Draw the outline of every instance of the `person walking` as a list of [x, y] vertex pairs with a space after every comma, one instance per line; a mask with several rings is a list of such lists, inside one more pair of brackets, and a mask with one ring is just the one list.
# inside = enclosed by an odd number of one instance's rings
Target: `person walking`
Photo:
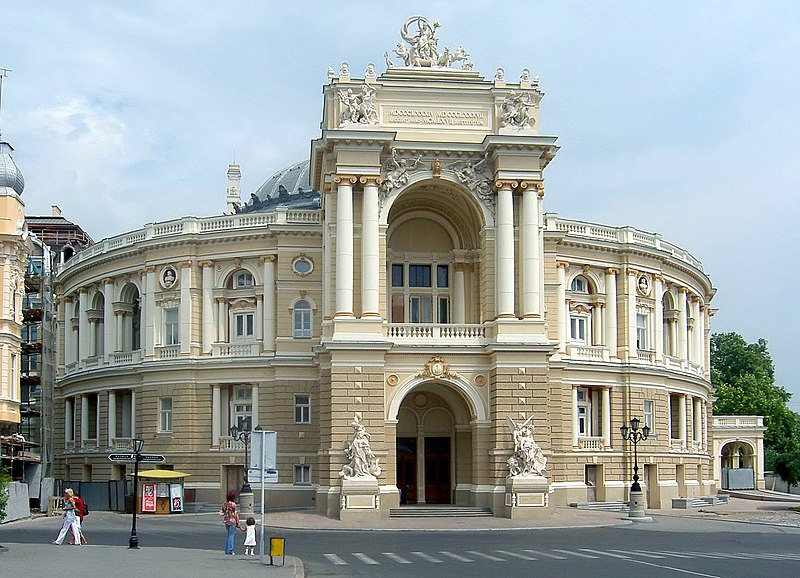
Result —
[[63, 521], [61, 529], [56, 540], [51, 543], [57, 545], [61, 545], [66, 536], [67, 532], [71, 530], [73, 537], [75, 546], [81, 546], [80, 535], [80, 529], [78, 523], [78, 518], [76, 512], [76, 507], [73, 490], [67, 487], [64, 492], [63, 516]]
[[[75, 506], [75, 511], [77, 519], [78, 527], [81, 543], [83, 545], [87, 545], [88, 541], [86, 540], [82, 531], [82, 527], [86, 511], [85, 503], [79, 495], [75, 494], [73, 489], [73, 495]], [[73, 544], [72, 538], [70, 538], [68, 544]]]
[[219, 513], [223, 518], [227, 533], [227, 538], [225, 550], [225, 555], [234, 555], [234, 541], [236, 529], [240, 528], [240, 519], [236, 504], [234, 500], [236, 496], [235, 492], [228, 492], [226, 496], [226, 500], [223, 504]]
[[243, 529], [246, 533], [244, 543], [245, 551], [245, 555], [255, 555], [256, 537], [256, 520], [253, 516], [247, 518], [246, 525]]

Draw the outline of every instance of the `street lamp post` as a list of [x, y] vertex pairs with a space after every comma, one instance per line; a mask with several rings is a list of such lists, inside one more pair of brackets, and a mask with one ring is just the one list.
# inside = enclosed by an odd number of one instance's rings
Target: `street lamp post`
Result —
[[629, 518], [646, 518], [644, 498], [642, 490], [639, 483], [638, 466], [638, 456], [637, 447], [638, 443], [648, 438], [650, 433], [650, 428], [646, 425], [640, 429], [640, 419], [634, 416], [630, 421], [630, 426], [623, 424], [620, 428], [621, 435], [623, 440], [629, 441], [633, 444], [634, 450], [633, 482], [630, 489], [629, 514]]
[[141, 460], [141, 453], [143, 446], [144, 440], [140, 439], [133, 439], [134, 459], [134, 489], [132, 515], [132, 523], [131, 534], [129, 540], [129, 549], [139, 549], [139, 543], [136, 526], [137, 519], [138, 485], [139, 464]]
[[253, 493], [248, 479], [249, 457], [249, 447], [252, 434], [250, 418], [245, 418], [242, 422], [242, 426], [240, 429], [237, 425], [233, 425], [230, 429], [231, 436], [233, 440], [243, 442], [245, 446], [245, 458], [243, 482], [240, 494], [240, 509], [242, 514], [253, 514]]

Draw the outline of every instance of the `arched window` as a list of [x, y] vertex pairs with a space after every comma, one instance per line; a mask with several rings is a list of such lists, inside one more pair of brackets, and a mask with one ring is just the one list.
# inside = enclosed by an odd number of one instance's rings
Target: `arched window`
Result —
[[582, 276], [577, 276], [572, 280], [571, 287], [571, 291], [581, 293], [590, 293], [590, 286], [586, 278]]
[[252, 274], [248, 271], [240, 271], [235, 274], [233, 278], [233, 287], [231, 288], [237, 289], [251, 287], [255, 286], [254, 279]]
[[294, 306], [294, 313], [293, 317], [294, 321], [294, 326], [293, 334], [294, 338], [311, 338], [312, 334], [311, 326], [312, 318], [312, 308], [310, 303], [306, 300], [298, 300]]

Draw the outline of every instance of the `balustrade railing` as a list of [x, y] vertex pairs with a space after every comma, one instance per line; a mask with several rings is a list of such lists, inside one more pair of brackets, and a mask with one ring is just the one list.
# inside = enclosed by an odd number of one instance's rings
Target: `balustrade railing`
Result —
[[605, 449], [605, 441], [603, 437], [593, 436], [588, 436], [584, 437], [578, 437], [578, 449], [582, 450], [586, 450], [599, 451]]
[[218, 343], [216, 344], [212, 344], [212, 356], [217, 357], [236, 357], [255, 356], [259, 355], [259, 343], [235, 343], [231, 344], [227, 343]]
[[121, 365], [133, 363], [137, 363], [141, 361], [141, 350], [134, 350], [136, 351], [118, 352], [114, 352], [109, 355], [109, 363], [115, 365]]
[[162, 359], [171, 359], [179, 357], [180, 353], [180, 345], [171, 345], [169, 346], [161, 346], [155, 348], [157, 358]]
[[603, 346], [576, 345], [569, 345], [569, 354], [573, 357], [592, 360], [608, 360], [607, 349]]
[[113, 446], [115, 450], [124, 450], [133, 449], [133, 442], [132, 438], [115, 437], [114, 440]]
[[243, 451], [245, 448], [244, 442], [235, 440], [230, 436], [220, 436], [218, 446], [220, 451]]
[[486, 337], [486, 327], [481, 324], [421, 324], [407, 323], [399, 324], [393, 323], [386, 326], [386, 336], [395, 339], [431, 340], [444, 339], [451, 341], [480, 341]]
[[713, 416], [713, 428], [739, 428], [746, 429], [763, 427], [763, 416]]

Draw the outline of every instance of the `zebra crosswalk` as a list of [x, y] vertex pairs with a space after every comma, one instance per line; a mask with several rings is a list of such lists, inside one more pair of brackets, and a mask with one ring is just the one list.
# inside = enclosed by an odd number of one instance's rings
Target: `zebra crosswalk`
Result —
[[715, 559], [735, 558], [739, 560], [800, 561], [800, 554], [790, 553], [737, 553], [657, 550], [658, 551], [636, 550], [576, 548], [572, 550], [565, 549], [539, 550], [524, 549], [517, 551], [491, 549], [493, 550], [437, 551], [433, 552], [411, 551], [402, 553], [390, 552], [372, 553], [356, 552], [335, 554], [331, 553], [322, 554], [328, 563], [339, 566], [362, 564], [373, 566], [384, 564], [439, 564], [447, 562], [464, 564], [489, 561], [497, 563], [516, 561], [556, 560], [561, 561], [609, 558], [621, 560]]

